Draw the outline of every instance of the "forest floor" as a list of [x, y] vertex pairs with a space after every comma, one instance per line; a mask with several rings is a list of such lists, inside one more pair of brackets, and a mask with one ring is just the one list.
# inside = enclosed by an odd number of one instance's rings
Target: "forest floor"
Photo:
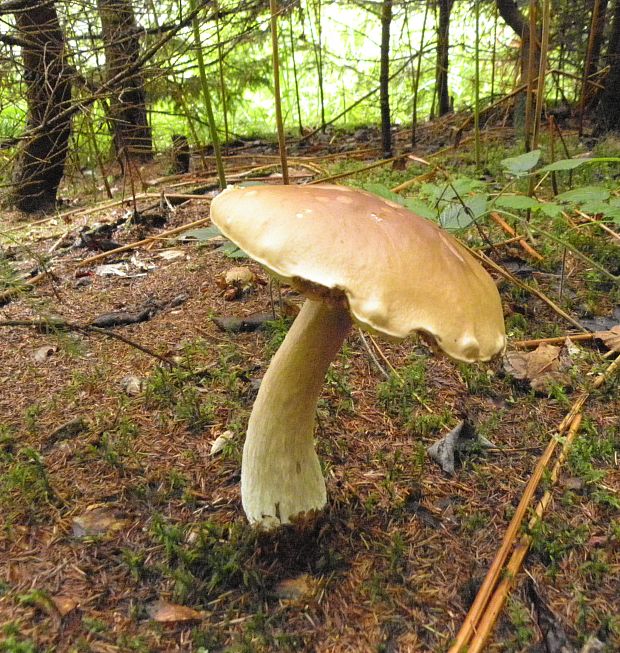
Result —
[[[221, 240], [179, 240], [175, 233], [85, 266], [80, 263], [97, 252], [75, 244], [83, 227], [124, 221], [133, 212], [92, 196], [84, 177], [62, 191], [72, 202], [53, 219], [30, 226], [19, 216], [4, 212], [0, 229], [5, 277], [34, 268], [43, 257], [54, 270], [31, 290], [6, 299], [0, 313], [0, 651], [235, 651], [406, 652], [447, 651], [496, 553], [538, 459], [584, 388], [590, 388], [581, 428], [555, 486], [545, 477], [553, 497], [541, 523], [531, 530], [532, 546], [485, 651], [620, 651], [620, 441], [618, 376], [592, 390], [592, 377], [608, 367], [614, 356], [600, 340], [573, 341], [552, 355], [561, 363], [553, 376], [517, 379], [502, 360], [468, 366], [434, 355], [415, 337], [398, 344], [365, 340], [355, 330], [329, 372], [318, 410], [317, 448], [327, 480], [328, 506], [314, 523], [265, 535], [248, 526], [240, 504], [239, 481], [243, 435], [258, 383], [303, 298], [286, 286], [279, 297], [261, 266], [218, 249]], [[485, 250], [496, 264], [518, 276], [520, 287], [488, 268], [500, 287], [512, 354], [517, 340], [574, 334], [580, 330], [528, 288], [552, 298], [575, 321], [595, 331], [607, 331], [620, 322], [617, 290], [568, 249], [534, 238], [544, 259], [537, 261], [515, 243]], [[210, 190], [196, 201], [175, 197], [207, 182], [183, 186], [173, 177], [148, 189], [152, 196], [137, 201], [137, 214], [147, 221], [96, 234], [96, 239], [126, 244], [208, 217]], [[294, 182], [339, 173], [379, 159], [376, 132], [367, 130], [292, 152]], [[461, 455], [454, 475], [446, 474], [425, 451], [462, 419], [494, 444], [492, 449], [475, 446]], [[617, 276], [620, 270], [618, 237], [575, 216], [575, 234], [587, 233], [578, 243]], [[391, 187], [430, 169], [407, 159], [405, 167], [384, 166], [343, 179], [343, 183], [375, 182]], [[232, 175], [276, 161], [273, 145], [257, 143], [227, 153], [227, 167]], [[6, 325], [10, 321], [63, 321], [80, 326], [115, 323], [129, 315], [143, 321], [107, 327], [130, 343], [87, 329]], [[213, 318], [239, 318], [273, 312], [276, 318], [251, 331], [224, 331]], [[434, 169], [471, 171], [470, 145], [433, 160]], [[248, 267], [256, 276], [241, 291], [225, 286], [221, 277], [234, 266]], [[441, 124], [421, 135], [420, 156], [436, 150]], [[169, 160], [164, 159], [141, 170], [143, 180], [165, 175]], [[486, 247], [476, 228], [457, 235], [472, 248]], [[483, 229], [495, 244], [509, 237], [491, 221]], [[519, 149], [506, 129], [508, 145], [484, 144], [505, 154]], [[223, 434], [221, 451], [212, 454], [212, 443]], [[489, 165], [488, 183], [500, 183]], [[169, 192], [175, 206], [159, 199]]]

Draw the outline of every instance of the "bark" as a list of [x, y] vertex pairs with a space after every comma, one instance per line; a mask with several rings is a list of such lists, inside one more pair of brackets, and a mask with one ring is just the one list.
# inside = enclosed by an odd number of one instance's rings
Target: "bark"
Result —
[[390, 39], [390, 29], [392, 18], [392, 0], [383, 0], [382, 6], [381, 19], [382, 32], [381, 41], [380, 68], [380, 101], [383, 154], [386, 159], [393, 155], [392, 150], [391, 123], [389, 97], [389, 69], [390, 57], [389, 53]]
[[591, 55], [588, 68], [586, 72], [586, 78], [597, 72], [604, 38], [608, 0], [600, 0], [597, 19], [592, 26], [593, 30], [592, 46]]
[[436, 83], [438, 102], [438, 115], [441, 116], [447, 113], [451, 110], [451, 105], [448, 86], [449, 52], [449, 34], [450, 16], [454, 2], [454, 0], [438, 0], [439, 9], [438, 32], [436, 77]]
[[27, 44], [21, 49], [28, 107], [27, 130], [34, 134], [23, 142], [17, 156], [13, 174], [12, 203], [20, 210], [30, 213], [54, 208], [59, 184], [63, 175], [71, 126], [70, 113], [62, 114], [68, 107], [71, 100], [71, 84], [69, 70], [65, 57], [65, 42], [54, 3], [48, 2], [15, 12], [16, 26], [19, 36]]
[[602, 93], [595, 117], [595, 130], [597, 134], [609, 132], [620, 132], [620, 0], [615, 0], [613, 11], [613, 23], [607, 51], [606, 63], [611, 67], [605, 82], [605, 88]]
[[496, 0], [497, 7], [500, 15], [506, 23], [517, 35], [521, 40], [520, 59], [521, 83], [526, 83], [528, 76], [529, 49], [530, 47], [530, 34], [528, 20], [521, 12], [514, 0]]
[[[142, 72], [139, 68], [134, 74], [124, 80], [115, 88], [110, 100], [110, 118], [113, 124], [115, 152], [121, 164], [129, 160], [143, 161], [152, 159], [152, 137], [146, 110], [146, 97]], [[139, 58], [140, 48], [137, 26], [131, 0], [97, 0], [101, 22], [106, 59], [106, 78], [110, 80], [123, 71], [135, 65]]]

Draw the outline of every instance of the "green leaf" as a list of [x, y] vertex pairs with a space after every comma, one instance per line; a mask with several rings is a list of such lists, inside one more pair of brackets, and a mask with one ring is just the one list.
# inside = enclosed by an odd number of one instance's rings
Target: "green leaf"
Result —
[[487, 200], [485, 195], [478, 195], [468, 198], [464, 201], [464, 205], [460, 203], [451, 204], [443, 210], [440, 216], [440, 223], [446, 230], [456, 230], [463, 229], [471, 225], [477, 219], [484, 214], [486, 210]]
[[535, 199], [531, 197], [523, 195], [500, 195], [494, 202], [495, 206], [511, 210], [516, 210], [539, 209], [541, 204]]
[[540, 168], [537, 172], [540, 173], [556, 171], [566, 171], [575, 169], [586, 163], [591, 161], [588, 159], [563, 159], [565, 160], [560, 160]]
[[581, 209], [583, 212], [591, 216], [600, 215], [607, 218], [613, 218], [615, 222], [620, 216], [620, 206], [614, 206], [602, 201], [590, 201], [582, 204]]
[[233, 259], [243, 259], [250, 258], [247, 254], [232, 242], [226, 242], [214, 251], [223, 253], [227, 257]]
[[533, 169], [539, 161], [541, 154], [541, 150], [534, 150], [515, 157], [506, 158], [500, 162], [502, 166], [506, 168], [508, 172], [517, 176], [523, 175]]
[[581, 205], [581, 210], [586, 213], [590, 215], [596, 215], [601, 214], [605, 215], [607, 211], [613, 210], [613, 208], [606, 202], [598, 200], [592, 200], [586, 202]]
[[539, 209], [546, 215], [553, 218], [561, 215], [563, 208], [557, 204], [551, 203], [539, 203]]
[[220, 230], [214, 225], [208, 227], [192, 229], [184, 232], [178, 236], [177, 241], [183, 241], [194, 240], [202, 242], [208, 241], [222, 236]]
[[602, 163], [620, 163], [620, 157], [597, 157], [593, 158], [584, 158], [560, 160], [540, 168], [536, 174], [554, 171], [572, 170], [585, 164]]
[[422, 201], [416, 198], [406, 198], [405, 201], [405, 207], [414, 213], [427, 219], [437, 221], [437, 211]]
[[449, 201], [467, 195], [484, 187], [484, 183], [478, 180], [470, 178], [458, 178], [453, 181], [438, 185], [430, 183], [423, 184], [420, 189], [421, 194], [430, 197], [436, 201]]
[[561, 202], [568, 202], [576, 204], [581, 204], [586, 202], [607, 200], [610, 196], [610, 191], [604, 187], [596, 186], [583, 186], [585, 187], [576, 188], [557, 195], [555, 199]]
[[405, 205], [405, 199], [400, 195], [392, 191], [386, 186], [382, 184], [378, 183], [367, 183], [362, 186], [364, 190], [379, 196], [385, 199], [392, 201], [401, 205]]

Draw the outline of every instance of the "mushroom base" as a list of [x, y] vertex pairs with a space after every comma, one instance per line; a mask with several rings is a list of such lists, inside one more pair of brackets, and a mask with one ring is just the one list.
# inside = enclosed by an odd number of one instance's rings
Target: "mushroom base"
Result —
[[270, 529], [290, 522], [305, 513], [321, 510], [326, 504], [326, 489], [319, 461], [315, 451], [313, 437], [316, 407], [327, 370], [353, 325], [346, 309], [313, 300], [307, 300], [271, 363], [262, 381], [249, 422], [243, 454], [241, 478], [242, 503], [249, 522]]

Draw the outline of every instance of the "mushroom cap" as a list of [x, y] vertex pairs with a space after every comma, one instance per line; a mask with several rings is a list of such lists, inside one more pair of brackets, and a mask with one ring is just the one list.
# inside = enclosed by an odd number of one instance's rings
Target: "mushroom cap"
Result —
[[353, 320], [361, 327], [399, 340], [417, 331], [431, 336], [439, 347], [452, 358], [465, 361], [488, 360], [505, 348], [505, 332], [500, 296], [493, 280], [475, 259], [452, 237], [433, 223], [397, 204], [364, 191], [334, 185], [284, 186], [252, 186], [226, 189], [211, 202], [211, 218], [223, 234], [280, 279], [293, 285], [306, 295], [334, 300], [344, 297]]

